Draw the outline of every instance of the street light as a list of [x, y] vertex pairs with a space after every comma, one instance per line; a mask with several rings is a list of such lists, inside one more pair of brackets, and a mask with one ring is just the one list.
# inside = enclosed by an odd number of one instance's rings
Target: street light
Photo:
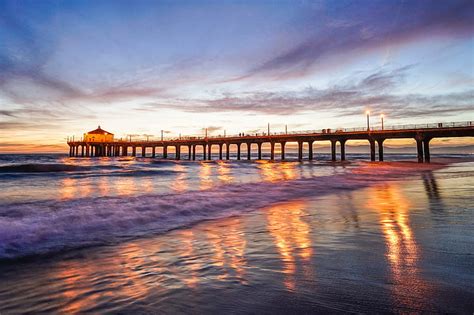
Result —
[[381, 114], [381, 125], [383, 131], [384, 129], [384, 114]]
[[367, 121], [367, 131], [370, 131], [370, 111], [368, 110], [366, 111]]

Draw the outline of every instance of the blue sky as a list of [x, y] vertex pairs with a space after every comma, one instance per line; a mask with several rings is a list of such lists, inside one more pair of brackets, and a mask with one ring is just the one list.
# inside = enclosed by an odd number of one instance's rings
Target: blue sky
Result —
[[276, 131], [285, 125], [294, 130], [363, 126], [365, 122], [364, 110], [370, 109], [377, 124], [379, 114], [385, 113], [387, 124], [474, 120], [474, 1], [119, 1], [0, 1], [0, 152], [13, 147], [29, 150], [46, 150], [62, 144], [67, 135], [78, 135], [99, 125], [121, 136], [132, 134], [159, 135], [162, 128], [170, 134], [199, 134], [208, 126], [214, 133], [265, 130], [268, 121]]

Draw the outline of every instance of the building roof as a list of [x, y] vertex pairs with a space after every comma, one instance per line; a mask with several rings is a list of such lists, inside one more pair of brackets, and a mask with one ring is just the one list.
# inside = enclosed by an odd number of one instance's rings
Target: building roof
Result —
[[93, 130], [88, 132], [87, 134], [94, 134], [109, 135], [113, 135], [113, 133], [108, 132], [102, 129], [101, 130], [100, 124], [97, 129]]

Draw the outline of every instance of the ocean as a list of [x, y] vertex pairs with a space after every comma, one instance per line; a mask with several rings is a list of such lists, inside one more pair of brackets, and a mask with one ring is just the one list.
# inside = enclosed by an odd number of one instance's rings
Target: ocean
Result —
[[331, 162], [329, 155], [317, 155], [315, 161], [298, 162], [290, 152], [288, 161], [180, 161], [144, 158], [71, 158], [64, 155], [0, 155], [0, 314], [33, 313], [131, 313], [136, 314], [177, 313], [387, 313], [427, 312], [473, 314], [474, 308], [474, 160], [473, 155], [433, 155], [431, 164], [418, 164], [414, 155], [386, 154], [386, 162], [367, 162], [368, 155], [347, 154], [347, 162]]

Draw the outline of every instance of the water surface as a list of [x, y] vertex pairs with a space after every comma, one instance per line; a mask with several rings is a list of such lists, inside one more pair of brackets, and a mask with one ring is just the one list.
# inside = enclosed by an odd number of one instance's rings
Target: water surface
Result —
[[353, 156], [350, 163], [311, 162], [179, 162], [144, 159], [73, 159], [60, 156], [0, 156], [0, 313], [35, 312], [140, 312], [144, 313], [209, 312], [253, 313], [300, 312], [441, 312], [472, 313], [474, 309], [474, 253], [473, 212], [474, 162], [458, 159], [450, 164], [419, 165], [415, 163], [370, 163], [359, 161]]

